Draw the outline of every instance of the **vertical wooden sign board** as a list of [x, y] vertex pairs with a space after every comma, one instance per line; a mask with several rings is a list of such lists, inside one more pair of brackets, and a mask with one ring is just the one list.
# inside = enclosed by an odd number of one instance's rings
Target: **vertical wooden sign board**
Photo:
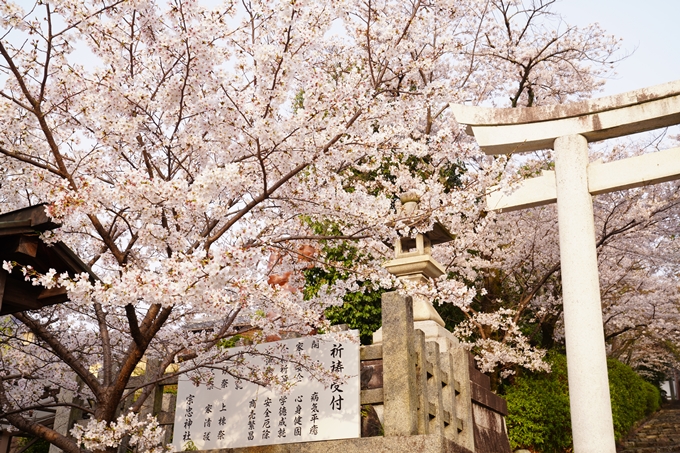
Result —
[[[360, 344], [357, 330], [342, 333], [292, 339], [258, 345], [254, 349], [261, 354], [243, 354], [244, 363], [238, 366], [239, 371], [254, 367], [264, 370], [268, 368], [283, 382], [290, 382], [294, 384], [287, 393], [263, 387], [243, 379], [238, 379], [220, 370], [209, 372], [208, 384], [195, 384], [187, 374], [179, 379], [173, 438], [174, 451], [181, 451], [194, 447], [200, 450], [268, 445], [360, 437]], [[331, 383], [327, 387], [307, 374], [302, 366], [289, 362], [281, 362], [272, 358], [271, 351], [291, 353], [295, 356], [308, 357], [309, 363], [317, 362], [326, 370], [338, 371], [347, 379]], [[245, 352], [246, 348], [232, 348], [229, 353]]]

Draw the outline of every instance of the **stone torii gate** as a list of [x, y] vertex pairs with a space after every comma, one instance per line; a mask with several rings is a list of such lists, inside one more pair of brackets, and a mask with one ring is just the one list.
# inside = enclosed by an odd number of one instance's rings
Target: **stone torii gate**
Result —
[[578, 453], [616, 453], [608, 381], [596, 251], [592, 195], [673, 180], [680, 178], [680, 147], [608, 163], [588, 162], [588, 143], [673, 125], [680, 124], [680, 80], [670, 83], [613, 96], [570, 104], [527, 108], [499, 109], [454, 105], [452, 109], [457, 121], [468, 126], [467, 132], [473, 136], [486, 154], [504, 154], [552, 148], [555, 152], [555, 170], [522, 182], [517, 190], [509, 194], [493, 191], [487, 198], [487, 206], [493, 210], [515, 210], [557, 202], [565, 329], [574, 451]]

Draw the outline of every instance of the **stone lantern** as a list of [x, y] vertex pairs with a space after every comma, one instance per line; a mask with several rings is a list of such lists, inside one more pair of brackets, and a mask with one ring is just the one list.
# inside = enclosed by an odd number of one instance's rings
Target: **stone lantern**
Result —
[[[432, 246], [452, 241], [454, 237], [441, 223], [435, 222], [431, 230], [424, 233], [416, 233], [414, 237], [398, 237], [395, 243], [395, 257], [383, 265], [390, 273], [396, 276], [401, 280], [413, 283], [424, 283], [429, 279], [437, 278], [445, 273], [445, 268], [430, 255]], [[414, 295], [413, 300], [413, 311], [415, 327], [424, 331], [427, 339], [434, 339], [438, 337], [445, 337], [454, 340], [450, 332], [444, 328], [445, 324], [441, 317], [434, 308], [431, 302], [422, 296]], [[407, 217], [412, 215], [416, 210], [419, 199], [414, 193], [406, 193], [400, 197], [402, 204], [401, 214]], [[382, 339], [382, 332], [380, 328], [373, 336], [374, 343], [380, 343]]]

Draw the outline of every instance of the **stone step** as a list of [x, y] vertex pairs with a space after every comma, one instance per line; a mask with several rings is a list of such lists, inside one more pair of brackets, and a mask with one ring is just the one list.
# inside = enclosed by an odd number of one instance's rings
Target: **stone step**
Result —
[[617, 450], [621, 453], [636, 453], [659, 452], [669, 452], [678, 453], [680, 450], [680, 445], [668, 445], [666, 446], [654, 446], [640, 447], [628, 448]]
[[618, 453], [676, 453], [680, 452], [680, 403], [675, 402], [666, 406], [656, 413], [651, 416], [647, 421], [619, 443]]

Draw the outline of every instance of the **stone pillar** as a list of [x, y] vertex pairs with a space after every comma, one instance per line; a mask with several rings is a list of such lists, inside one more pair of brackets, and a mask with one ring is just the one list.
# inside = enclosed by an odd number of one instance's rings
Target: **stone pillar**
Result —
[[[677, 381], [675, 373], [673, 370], [673, 374], [669, 377], [665, 383], [668, 383], [669, 389], [669, 393], [668, 398], [673, 401], [678, 399], [676, 391], [677, 387]], [[2, 453], [1, 451], [0, 449], [0, 453]]]
[[382, 321], [384, 416], [384, 436], [410, 436], [418, 433], [418, 397], [416, 389], [416, 362], [414, 344], [413, 309], [411, 297], [404, 297], [395, 292], [382, 294]]
[[[56, 407], [56, 411], [53, 425], [53, 429], [64, 436], [71, 437], [69, 432], [77, 420], [82, 419], [82, 412], [67, 406]], [[82, 403], [74, 396], [73, 392], [62, 389], [59, 395], [60, 402], [75, 402]], [[51, 444], [49, 449], [49, 453], [62, 453], [62, 450], [55, 445]]]
[[0, 430], [0, 453], [9, 453], [9, 450], [12, 436], [7, 432], [1, 432]]
[[[155, 384], [154, 389], [142, 406], [139, 413], [140, 419], [144, 418], [148, 415], [156, 415], [160, 412], [162, 404], [162, 386]], [[144, 380], [146, 382], [151, 382], [162, 376], [163, 372], [160, 369], [160, 361], [156, 359], [148, 359], [146, 365]]]
[[587, 170], [588, 164], [588, 147], [586, 139], [579, 135], [558, 137], [554, 143], [559, 236], [562, 278], [565, 332], [572, 427], [575, 453], [616, 453], [607, 369], [595, 239], [593, 208], [588, 186]]

